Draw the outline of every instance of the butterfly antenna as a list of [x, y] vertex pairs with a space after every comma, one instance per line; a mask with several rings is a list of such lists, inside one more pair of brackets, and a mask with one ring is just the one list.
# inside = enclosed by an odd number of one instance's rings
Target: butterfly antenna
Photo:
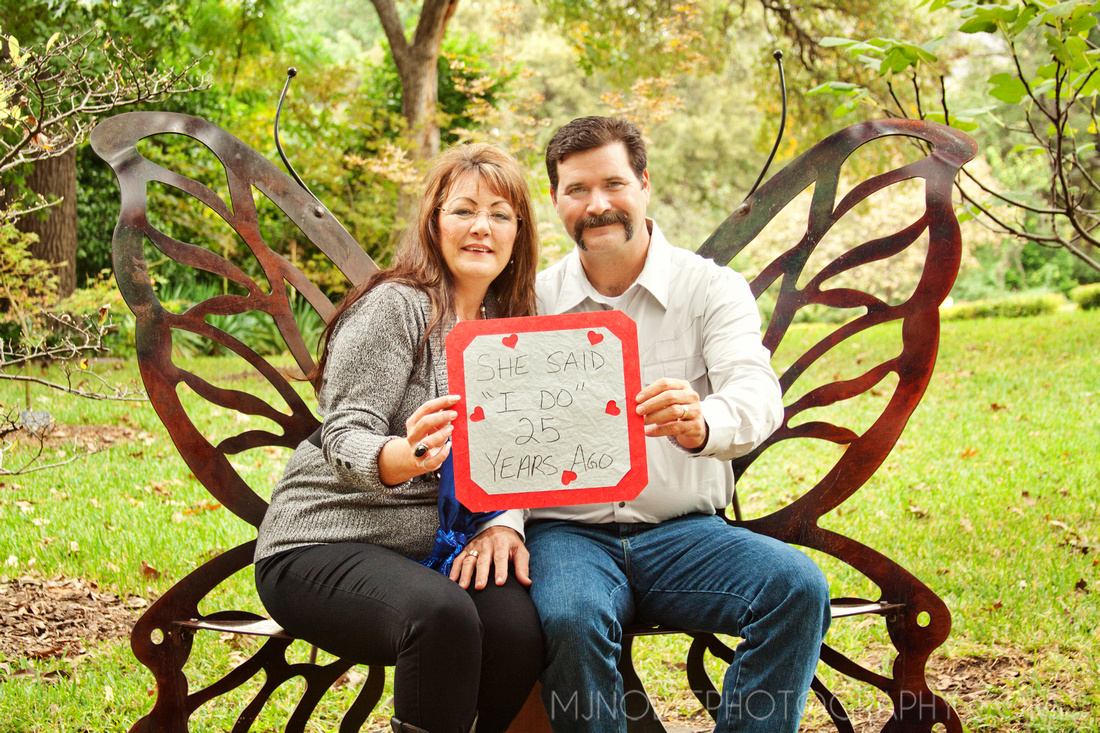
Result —
[[746, 199], [754, 193], [760, 185], [770, 166], [776, 154], [784, 133], [788, 106], [787, 91], [784, 70], [782, 60], [783, 54], [781, 50], [776, 50], [773, 54], [778, 66], [780, 81], [782, 104], [782, 110], [780, 126], [773, 148], [756, 181], [747, 195]]
[[279, 121], [284, 101], [286, 97], [291, 79], [297, 75], [297, 71], [295, 67], [289, 67], [287, 70], [287, 78], [279, 98], [274, 124], [274, 134], [276, 146], [279, 155], [285, 166], [295, 181], [308, 193], [315, 199], [319, 200], [302, 180], [296, 172], [284, 153], [279, 134]]

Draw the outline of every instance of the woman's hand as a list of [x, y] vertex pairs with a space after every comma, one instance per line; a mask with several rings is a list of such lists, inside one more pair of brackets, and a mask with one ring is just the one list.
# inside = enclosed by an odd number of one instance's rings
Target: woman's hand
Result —
[[425, 402], [406, 421], [406, 438], [395, 438], [385, 444], [378, 458], [379, 476], [384, 485], [395, 486], [417, 476], [437, 470], [450, 453], [450, 437], [453, 430], [452, 422], [459, 414], [451, 409], [461, 398], [457, 395], [447, 395]]
[[507, 581], [509, 562], [513, 565], [516, 579], [525, 586], [531, 586], [528, 563], [529, 555], [522, 539], [514, 529], [502, 526], [494, 526], [479, 534], [471, 540], [453, 562], [449, 577], [463, 588], [468, 588], [472, 579], [476, 589], [480, 590], [486, 587], [491, 566], [495, 566], [495, 585], [502, 585]]

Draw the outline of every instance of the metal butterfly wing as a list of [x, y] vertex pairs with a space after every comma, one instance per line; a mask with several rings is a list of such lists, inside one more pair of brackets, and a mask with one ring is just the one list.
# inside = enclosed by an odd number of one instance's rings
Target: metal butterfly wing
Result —
[[[264, 243], [254, 190], [266, 197], [355, 284], [378, 268], [322, 204], [264, 157], [219, 127], [197, 117], [165, 112], [134, 112], [111, 117], [97, 126], [90, 137], [94, 151], [116, 171], [123, 202], [113, 241], [113, 262], [118, 286], [135, 317], [137, 359], [150, 399], [189, 468], [223, 506], [254, 527], [261, 523], [267, 504], [248, 483], [232, 458], [246, 451], [267, 446], [295, 447], [321, 424], [283, 373], [221, 323], [250, 314], [271, 319], [301, 372], [309, 374], [314, 362], [291, 309], [290, 290], [296, 291], [327, 323], [336, 308], [295, 264]], [[202, 615], [197, 606], [215, 587], [252, 563], [254, 539], [209, 560], [168, 590], [137, 622], [131, 638], [136, 657], [154, 673], [159, 691], [153, 710], [134, 725], [134, 731], [186, 729], [187, 719], [200, 705], [264, 672], [265, 683], [239, 717], [235, 729], [246, 730], [277, 686], [298, 675], [307, 677], [307, 689], [291, 720], [304, 721], [328, 688], [352, 665], [341, 660], [324, 666], [288, 665], [285, 652], [292, 640], [261, 616], [235, 610]], [[256, 260], [258, 274], [251, 275], [211, 247], [179, 240], [154, 224], [146, 198], [153, 186], [169, 186], [200, 202], [209, 221], [225, 224]], [[193, 628], [218, 629], [272, 636], [254, 656], [208, 687], [188, 694], [183, 668], [190, 654]], [[211, 382], [182, 366], [173, 351], [173, 332], [209, 340], [242, 359], [269, 384], [277, 398], [270, 400]], [[208, 186], [150, 160], [138, 150], [142, 139], [172, 134], [195, 139], [218, 159], [228, 187], [228, 201]], [[185, 266], [222, 277], [235, 291], [217, 294], [179, 313], [162, 302], [150, 273], [150, 257], [169, 258]], [[247, 429], [214, 439], [181, 398], [185, 387], [218, 409], [237, 414], [239, 421], [219, 420], [219, 425], [248, 425], [255, 417], [282, 430]], [[364, 721], [381, 694], [385, 670], [374, 668], [344, 720], [350, 725]]]
[[[962, 237], [952, 204], [952, 187], [959, 169], [977, 153], [974, 140], [946, 126], [904, 120], [883, 120], [854, 125], [825, 139], [796, 159], [745, 200], [698, 250], [701, 255], [740, 269], [765, 227], [800, 194], [812, 195], [799, 237], [749, 281], [755, 297], [770, 293], [775, 303], [762, 340], [774, 355], [783, 346], [800, 311], [809, 308], [843, 311], [849, 319], [796, 355], [779, 375], [786, 403], [784, 425], [754, 452], [733, 463], [739, 479], [759, 457], [781, 445], [807, 438], [840, 446], [835, 463], [807, 492], [777, 511], [742, 523], [755, 531], [831, 555], [863, 574], [882, 591], [874, 610], [885, 615], [887, 629], [897, 651], [892, 678], [872, 671], [824, 645], [821, 659], [845, 675], [878, 688], [893, 702], [894, 712], [883, 731], [931, 731], [938, 723], [961, 732], [961, 723], [951, 706], [928, 688], [924, 669], [930, 654], [947, 639], [951, 614], [941, 599], [921, 581], [885, 555], [841, 533], [823, 528], [818, 521], [856, 493], [886, 460], [929, 383], [935, 365], [939, 336], [939, 307], [951, 290], [960, 264]], [[838, 223], [871, 195], [886, 195], [905, 182], [923, 183], [923, 209], [912, 223], [889, 235], [846, 244], [842, 253], [815, 259], [815, 252]], [[900, 324], [900, 352], [844, 378], [814, 374], [814, 367], [840, 345], [885, 324]], [[845, 162], [862, 146], [886, 136], [908, 136], [923, 153], [916, 159], [863, 181], [840, 197]], [[837, 282], [861, 268], [887, 263], [904, 254], [919, 258], [920, 274], [908, 295], [889, 299]], [[872, 391], [887, 392], [893, 387], [879, 413], [867, 426], [857, 428], [812, 416]], [[840, 731], [853, 729], [840, 701], [816, 679], [814, 688]], [[834, 617], [867, 608], [867, 602], [834, 599]], [[813, 374], [818, 380], [803, 384]]]

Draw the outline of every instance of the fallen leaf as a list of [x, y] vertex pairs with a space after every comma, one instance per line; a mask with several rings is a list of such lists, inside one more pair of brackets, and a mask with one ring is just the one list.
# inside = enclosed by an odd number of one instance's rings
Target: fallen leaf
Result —
[[973, 447], [968, 447], [960, 453], [960, 458], [966, 459], [974, 457], [978, 453], [978, 449]]
[[1087, 582], [1083, 579], [1077, 581], [1074, 587], [1075, 591], [1079, 592], [1083, 594], [1087, 594], [1090, 592], [1087, 586]]
[[161, 576], [161, 572], [147, 562], [143, 560], [140, 567], [141, 574], [148, 579], [157, 579]]
[[185, 510], [183, 513], [187, 515], [191, 515], [206, 511], [213, 511], [222, 508], [221, 503], [206, 503], [204, 504], [200, 504], [193, 508]]
[[354, 669], [350, 669], [340, 677], [332, 684], [332, 689], [339, 689], [343, 687], [347, 687], [354, 688], [361, 684], [366, 678], [363, 674]]

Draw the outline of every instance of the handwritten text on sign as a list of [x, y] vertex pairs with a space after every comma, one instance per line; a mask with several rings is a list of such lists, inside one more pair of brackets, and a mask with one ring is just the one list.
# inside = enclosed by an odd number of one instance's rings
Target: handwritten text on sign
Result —
[[640, 390], [636, 325], [620, 311], [477, 321], [459, 323], [446, 340], [450, 390], [463, 396], [453, 438], [457, 498], [470, 509], [478, 510], [579, 504], [633, 499], [647, 483], [643, 421], [635, 412], [635, 396]]

